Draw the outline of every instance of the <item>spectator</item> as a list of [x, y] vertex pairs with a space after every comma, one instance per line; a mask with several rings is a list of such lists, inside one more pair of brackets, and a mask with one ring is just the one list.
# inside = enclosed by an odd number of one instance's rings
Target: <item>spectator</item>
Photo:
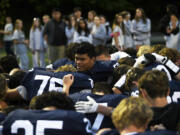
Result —
[[4, 30], [0, 30], [0, 34], [4, 34], [4, 38], [3, 39], [5, 47], [6, 54], [9, 55], [14, 55], [13, 48], [12, 50], [13, 41], [12, 36], [13, 38], [13, 26], [11, 17], [6, 17], [6, 24], [4, 28]]
[[88, 12], [87, 26], [88, 26], [89, 31], [93, 31], [92, 30], [94, 23], [94, 17], [96, 16], [96, 12], [92, 10]]
[[106, 29], [106, 45], [111, 45], [112, 41], [112, 37], [111, 36], [112, 30], [108, 21], [107, 21], [105, 16], [103, 15], [101, 15], [100, 18], [101, 25], [102, 23], [105, 27]]
[[30, 48], [32, 52], [33, 56], [33, 67], [38, 67], [40, 64], [40, 67], [45, 67], [45, 52], [47, 47], [45, 46], [43, 36], [43, 29], [41, 25], [40, 20], [39, 18], [34, 18], [33, 21], [32, 28], [31, 26], [30, 33], [30, 38], [29, 36], [30, 44]]
[[133, 36], [134, 42], [134, 46], [135, 44], [137, 51], [141, 45], [150, 45], [151, 28], [151, 23], [150, 19], [147, 18], [143, 9], [142, 8], [138, 8], [136, 9], [136, 13], [135, 17], [132, 22]]
[[123, 11], [122, 13], [121, 11], [122, 18], [123, 16], [123, 21], [125, 25], [125, 36], [124, 34], [125, 38], [125, 46], [126, 48], [135, 47], [133, 46], [132, 31], [132, 23], [130, 19], [131, 17], [130, 13], [127, 11]]
[[62, 58], [65, 56], [65, 47], [66, 41], [65, 28], [66, 24], [62, 21], [61, 16], [61, 11], [58, 9], [56, 8], [52, 10], [52, 18], [45, 26], [43, 34], [45, 39], [46, 41], [47, 39], [48, 47], [48, 51], [50, 63], [52, 63], [56, 61], [57, 59]]
[[96, 46], [97, 45], [105, 45], [106, 39], [106, 30], [103, 24], [100, 23], [100, 17], [99, 16], [95, 16], [94, 19], [94, 24], [91, 32], [92, 36], [93, 39], [92, 44]]
[[77, 43], [86, 42], [92, 43], [92, 35], [90, 33], [89, 29], [87, 28], [87, 24], [85, 20], [84, 19], [80, 19], [78, 23], [77, 21], [77, 28], [74, 34], [73, 41], [73, 42]]
[[171, 14], [170, 16], [170, 20], [169, 25], [166, 30], [166, 34], [165, 38], [166, 42], [166, 46], [169, 48], [178, 49], [176, 50], [180, 49], [179, 45], [180, 43], [180, 22], [178, 20], [178, 15], [174, 14]]
[[112, 45], [116, 46], [116, 48], [120, 51], [124, 49], [124, 36], [125, 28], [124, 30], [125, 25], [124, 25], [122, 16], [120, 14], [116, 14], [115, 19], [113, 25], [113, 36]]
[[74, 14], [76, 22], [78, 22], [82, 19], [83, 19], [82, 15], [82, 11], [80, 7], [76, 7], [75, 9], [74, 7]]
[[65, 29], [65, 31], [67, 39], [67, 44], [70, 45], [68, 44], [73, 43], [73, 38], [75, 30], [75, 23], [76, 25], [75, 17], [72, 15], [71, 14], [68, 18], [67, 24], [68, 23]]
[[20, 68], [24, 70], [28, 70], [29, 68], [29, 59], [27, 55], [27, 46], [29, 42], [28, 40], [25, 40], [25, 35], [22, 29], [23, 28], [23, 24], [22, 20], [18, 19], [17, 19], [15, 23], [15, 29], [13, 35], [13, 39], [15, 51], [15, 53], [20, 60]]
[[177, 14], [178, 12], [178, 10], [176, 6], [171, 4], [168, 4], [166, 8], [166, 12], [167, 12], [160, 20], [158, 27], [159, 31], [165, 34], [166, 34], [167, 25], [168, 27], [169, 25], [170, 19], [170, 15], [173, 14]]
[[44, 27], [50, 20], [50, 19], [49, 15], [43, 15], [42, 19], [44, 24]]

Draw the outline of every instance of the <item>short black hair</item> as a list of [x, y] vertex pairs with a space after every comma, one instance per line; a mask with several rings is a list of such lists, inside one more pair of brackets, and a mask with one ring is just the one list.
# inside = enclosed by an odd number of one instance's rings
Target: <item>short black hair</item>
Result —
[[109, 53], [108, 48], [104, 45], [97, 45], [95, 48], [96, 56], [99, 56], [103, 54], [107, 56], [109, 55]]
[[81, 42], [83, 43], [79, 44], [79, 46], [77, 46], [75, 50], [75, 54], [81, 54], [79, 55], [87, 54], [90, 58], [95, 57], [96, 57], [95, 48], [93, 45], [87, 42]]
[[67, 46], [66, 51], [66, 57], [71, 60], [74, 61], [74, 57], [75, 53], [74, 52], [77, 46], [79, 46], [79, 44], [77, 43], [71, 43]]
[[80, 11], [81, 12], [82, 11], [80, 7], [76, 7], [75, 9], [74, 7], [74, 12]]
[[112, 54], [118, 52], [118, 49], [114, 46], [108, 46], [109, 55], [110, 54]]
[[0, 59], [0, 64], [2, 68], [5, 73], [9, 73], [12, 69], [17, 68], [19, 68], [18, 61], [17, 62], [16, 57], [9, 55], [7, 56], [5, 56]]
[[13, 75], [11, 75], [9, 80], [8, 87], [11, 89], [18, 87], [21, 83], [21, 82], [26, 74], [26, 72], [22, 70], [20, 70], [16, 71]]
[[30, 104], [29, 108], [32, 109], [42, 110], [43, 108], [53, 106], [57, 108], [58, 109], [70, 110], [74, 110], [73, 102], [70, 98], [66, 96], [66, 94], [54, 91], [50, 92], [48, 92], [38, 96], [34, 97], [33, 98], [30, 103]]
[[137, 51], [135, 50], [137, 49], [131, 48], [127, 48], [123, 51], [125, 52], [134, 58], [136, 58]]
[[96, 82], [94, 85], [93, 90], [92, 88], [92, 93], [95, 94], [95, 92], [103, 92], [105, 94], [112, 94], [113, 93], [112, 90], [111, 86], [107, 83], [105, 82]]
[[52, 10], [52, 14], [54, 12], [61, 12], [60, 8], [53, 8]]

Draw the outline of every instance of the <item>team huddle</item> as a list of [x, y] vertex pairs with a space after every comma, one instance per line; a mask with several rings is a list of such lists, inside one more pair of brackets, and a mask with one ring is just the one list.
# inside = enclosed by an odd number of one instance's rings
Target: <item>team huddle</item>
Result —
[[177, 135], [180, 133], [180, 82], [180, 74], [179, 70], [180, 60], [180, 55], [178, 51], [166, 47], [162, 45], [155, 45], [148, 48], [148, 46], [141, 46], [137, 53], [137, 57], [134, 49], [127, 49], [124, 51], [118, 51], [113, 48], [105, 46], [95, 46], [86, 42], [70, 44], [67, 49], [66, 57], [58, 60], [44, 68], [34, 68], [28, 71], [21, 70], [14, 56], [6, 56], [0, 59], [1, 74], [0, 75], [0, 97], [1, 101], [0, 103], [1, 111], [0, 115], [1, 125], [1, 134], [4, 135], [89, 135], [95, 134], [100, 135]]

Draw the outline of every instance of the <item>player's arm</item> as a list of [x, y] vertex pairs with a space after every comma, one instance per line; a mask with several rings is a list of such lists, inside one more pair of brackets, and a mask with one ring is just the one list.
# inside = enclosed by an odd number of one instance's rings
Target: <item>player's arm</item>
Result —
[[74, 81], [74, 76], [71, 74], [67, 74], [69, 75], [65, 75], [63, 78], [63, 92], [68, 96], [69, 96], [69, 92], [70, 88]]
[[115, 94], [120, 94], [123, 92], [120, 90], [121, 88], [125, 83], [126, 79], [126, 75], [125, 74], [117, 81], [112, 89]]
[[112, 107], [108, 107], [101, 105], [97, 103], [96, 102], [94, 99], [88, 96], [87, 97], [88, 101], [82, 101], [76, 102], [75, 107], [77, 112], [84, 113], [96, 113], [94, 112], [99, 113], [101, 113], [107, 116], [111, 116], [113, 109]]
[[169, 71], [171, 71], [172, 75], [175, 76], [176, 79], [180, 80], [180, 68], [176, 65], [174, 64], [176, 63], [174, 63], [169, 59], [168, 58], [155, 53], [153, 53], [151, 54], [155, 57], [156, 61], [164, 65], [168, 68]]
[[11, 89], [8, 88], [6, 94], [6, 98], [9, 99], [25, 99], [26, 101], [27, 92], [26, 88], [23, 86], [18, 86], [17, 88]]

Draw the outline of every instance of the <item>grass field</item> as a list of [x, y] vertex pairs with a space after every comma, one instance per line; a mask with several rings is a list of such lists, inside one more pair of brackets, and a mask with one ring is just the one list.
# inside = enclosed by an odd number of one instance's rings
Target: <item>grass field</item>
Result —
[[[29, 68], [30, 70], [33, 66], [32, 61], [32, 53], [28, 50], [29, 64]], [[0, 58], [4, 57], [5, 55], [6, 57], [6, 53], [5, 50], [3, 46], [1, 46], [0, 49]], [[47, 66], [48, 64], [48, 57], [46, 53], [45, 58], [45, 62]], [[19, 60], [18, 59], [18, 61], [19, 61]]]

